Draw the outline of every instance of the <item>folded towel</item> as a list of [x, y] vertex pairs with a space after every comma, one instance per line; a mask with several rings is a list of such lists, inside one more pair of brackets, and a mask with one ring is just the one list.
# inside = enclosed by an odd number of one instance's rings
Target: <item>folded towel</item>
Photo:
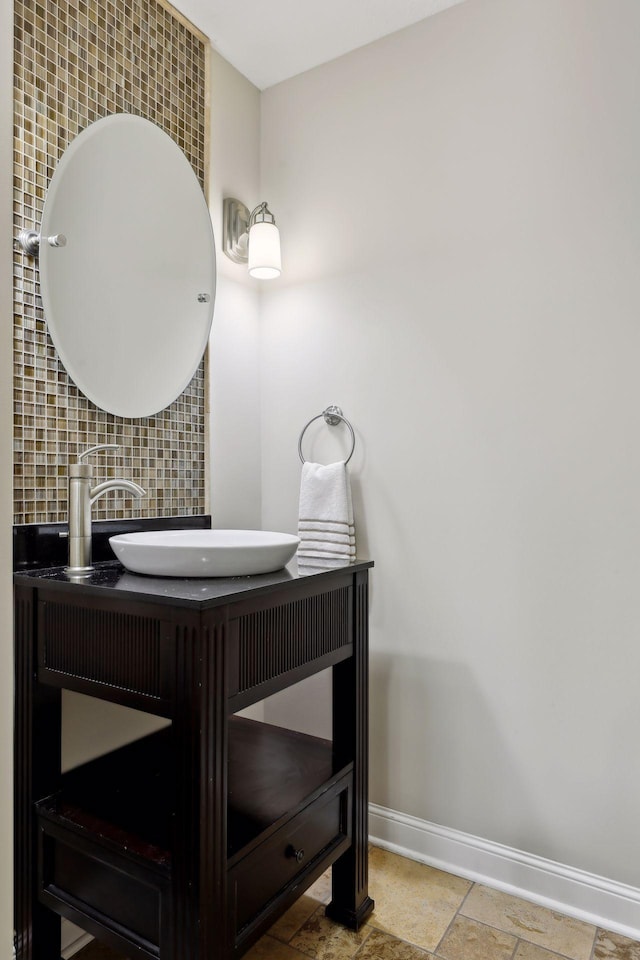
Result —
[[298, 555], [309, 560], [351, 560], [355, 558], [355, 533], [350, 482], [345, 461], [325, 465], [309, 462], [303, 464], [301, 479], [298, 533], [300, 540]]
[[344, 567], [346, 562], [344, 557], [339, 560], [328, 558], [319, 558], [315, 559], [311, 558], [299, 558], [298, 563], [298, 573], [301, 575], [310, 575], [317, 572], [320, 569], [334, 569]]

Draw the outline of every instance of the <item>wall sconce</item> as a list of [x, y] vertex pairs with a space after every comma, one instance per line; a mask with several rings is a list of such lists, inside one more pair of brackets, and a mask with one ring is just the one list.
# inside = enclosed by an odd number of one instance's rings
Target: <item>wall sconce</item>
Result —
[[248, 263], [249, 274], [258, 279], [273, 279], [281, 274], [280, 239], [274, 216], [268, 209], [266, 201], [261, 203], [250, 213], [247, 207], [237, 199], [225, 197], [223, 205], [223, 251], [234, 263]]

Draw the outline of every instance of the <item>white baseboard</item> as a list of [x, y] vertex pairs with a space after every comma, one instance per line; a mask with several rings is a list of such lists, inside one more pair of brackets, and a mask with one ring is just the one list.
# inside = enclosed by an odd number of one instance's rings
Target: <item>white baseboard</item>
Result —
[[92, 941], [93, 937], [85, 931], [64, 918], [61, 920], [61, 956], [63, 960], [67, 960]]
[[406, 857], [506, 892], [636, 940], [640, 940], [640, 889], [620, 883], [528, 853], [400, 813], [371, 803], [369, 809], [369, 830], [371, 843]]

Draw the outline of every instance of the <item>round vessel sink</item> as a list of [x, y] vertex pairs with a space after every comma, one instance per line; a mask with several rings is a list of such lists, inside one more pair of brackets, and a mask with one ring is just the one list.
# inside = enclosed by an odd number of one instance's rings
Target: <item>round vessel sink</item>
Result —
[[154, 531], [118, 535], [110, 538], [110, 544], [120, 562], [131, 572], [164, 577], [223, 577], [242, 576], [266, 573], [281, 569], [294, 555], [299, 543], [299, 537], [283, 533], [254, 530], [222, 530], [188, 530]]

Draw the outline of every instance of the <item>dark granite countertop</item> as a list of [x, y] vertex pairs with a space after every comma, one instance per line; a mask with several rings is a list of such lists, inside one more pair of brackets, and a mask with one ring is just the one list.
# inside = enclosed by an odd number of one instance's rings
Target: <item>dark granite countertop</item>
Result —
[[126, 594], [126, 599], [150, 601], [177, 606], [203, 609], [225, 604], [251, 592], [257, 594], [269, 592], [272, 588], [311, 577], [328, 578], [340, 572], [356, 572], [373, 567], [373, 561], [364, 558], [329, 569], [310, 567], [304, 567], [293, 560], [284, 568], [269, 574], [224, 578], [165, 578], [148, 576], [129, 572], [117, 561], [96, 563], [94, 572], [89, 577], [75, 578], [69, 577], [62, 566], [14, 572], [14, 583], [18, 585], [45, 587], [49, 584], [65, 591], [80, 591], [88, 596], [101, 597], [113, 596], [117, 593]]

